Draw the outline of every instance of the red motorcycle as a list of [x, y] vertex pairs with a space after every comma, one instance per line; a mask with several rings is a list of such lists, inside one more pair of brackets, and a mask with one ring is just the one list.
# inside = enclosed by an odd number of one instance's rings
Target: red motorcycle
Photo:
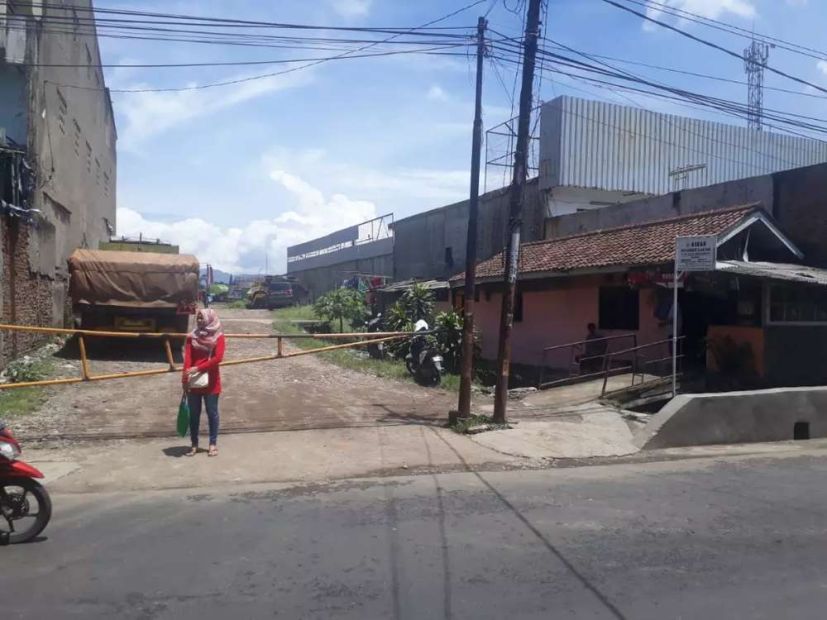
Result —
[[39, 535], [47, 525], [51, 517], [52, 507], [49, 495], [45, 488], [35, 480], [45, 477], [39, 470], [17, 459], [21, 453], [20, 445], [11, 432], [0, 421], [0, 544], [22, 543], [30, 541]]

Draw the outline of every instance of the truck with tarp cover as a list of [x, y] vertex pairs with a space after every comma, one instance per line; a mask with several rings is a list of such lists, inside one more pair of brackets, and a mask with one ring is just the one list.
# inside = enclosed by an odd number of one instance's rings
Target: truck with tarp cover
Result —
[[78, 249], [69, 257], [70, 293], [74, 313], [82, 329], [140, 332], [159, 332], [182, 333], [188, 331], [189, 317], [195, 310], [199, 292], [199, 262], [194, 256], [187, 255], [144, 252]]

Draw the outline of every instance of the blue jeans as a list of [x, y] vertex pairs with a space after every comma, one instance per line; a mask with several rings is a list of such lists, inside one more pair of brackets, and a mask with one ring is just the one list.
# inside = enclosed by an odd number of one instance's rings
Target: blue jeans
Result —
[[209, 429], [209, 441], [210, 445], [217, 445], [217, 439], [219, 427], [218, 395], [204, 395], [188, 394], [188, 403], [190, 411], [190, 425], [191, 443], [193, 447], [197, 447], [199, 443], [199, 434], [200, 420], [202, 408], [202, 399], [206, 406]]

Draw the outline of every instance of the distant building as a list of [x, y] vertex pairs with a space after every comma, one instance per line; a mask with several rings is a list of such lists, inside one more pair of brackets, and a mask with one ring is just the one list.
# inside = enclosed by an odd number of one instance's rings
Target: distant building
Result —
[[362, 280], [366, 282], [373, 280], [383, 283], [393, 277], [393, 253], [394, 249], [393, 216], [389, 214], [360, 224], [339, 230], [323, 237], [287, 248], [287, 275], [293, 277], [306, 288], [312, 301], [348, 281]]
[[[0, 179], [0, 274], [0, 316], [3, 322], [36, 325], [62, 324], [67, 313], [67, 258], [75, 248], [96, 248], [115, 231], [116, 191], [116, 130], [110, 97], [105, 85], [90, 0], [64, 0], [59, 3], [42, 3], [35, 0], [9, 0], [0, 7]], [[32, 346], [34, 341], [28, 334], [0, 334], [0, 366]], [[46, 19], [64, 24], [61, 28], [43, 26]]]
[[722, 123], [648, 111], [640, 108], [565, 96], [561, 96], [544, 104], [541, 113], [539, 189], [544, 193], [549, 217], [596, 209], [653, 195], [658, 195], [827, 162], [827, 142]]
[[[827, 162], [827, 142], [749, 129], [744, 127], [651, 112], [637, 108], [564, 96], [545, 103], [541, 111], [539, 176], [527, 183], [522, 218], [522, 242], [543, 240], [545, 220], [569, 214], [589, 212], [679, 191]], [[396, 280], [446, 278], [465, 269], [468, 205], [466, 200], [395, 221], [394, 276]], [[508, 187], [483, 194], [480, 200], [477, 258], [483, 260], [501, 251], [505, 244], [508, 216]]]

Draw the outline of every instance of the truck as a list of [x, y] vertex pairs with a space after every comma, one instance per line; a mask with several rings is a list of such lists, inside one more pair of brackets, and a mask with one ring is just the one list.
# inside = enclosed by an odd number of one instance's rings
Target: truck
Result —
[[265, 308], [269, 310], [307, 303], [308, 297], [308, 291], [294, 278], [287, 276], [265, 276], [264, 280], [253, 285], [247, 293], [247, 308]]
[[105, 331], [180, 333], [188, 331], [190, 313], [194, 313], [199, 294], [199, 263], [195, 256], [167, 253], [78, 249], [69, 257], [70, 294], [74, 314], [82, 329]]

